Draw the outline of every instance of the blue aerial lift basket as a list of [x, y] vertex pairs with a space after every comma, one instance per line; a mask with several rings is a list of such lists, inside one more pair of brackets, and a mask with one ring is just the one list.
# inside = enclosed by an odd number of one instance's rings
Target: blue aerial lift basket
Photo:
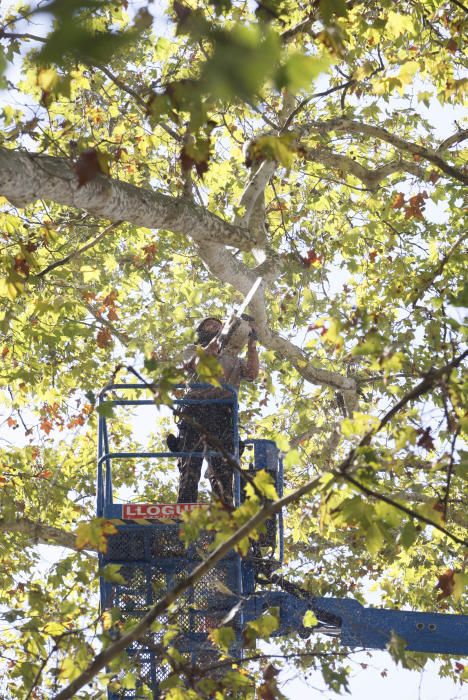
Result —
[[[319, 622], [316, 630], [337, 637], [344, 646], [385, 649], [393, 632], [406, 640], [408, 650], [459, 655], [468, 654], [468, 616], [366, 608], [353, 599], [321, 598], [296, 590], [258, 590], [255, 574], [259, 567], [281, 565], [283, 556], [283, 522], [281, 513], [267, 523], [266, 533], [243, 560], [233, 550], [186, 592], [177, 607], [176, 619], [160, 618], [161, 631], [151, 632], [126, 649], [138, 678], [138, 689], [109, 691], [109, 700], [133, 700], [149, 696], [142, 693], [145, 685], [154, 698], [159, 698], [159, 684], [172, 672], [167, 663], [161, 661], [161, 646], [164, 633], [173, 621], [180, 631], [172, 643], [185, 660], [195, 667], [216, 666], [217, 655], [209, 640], [209, 630], [219, 627], [235, 605], [237, 612], [228, 624], [236, 630], [236, 639], [229, 651], [233, 658], [242, 659], [242, 629], [248, 621], [257, 618], [269, 607], [280, 608], [280, 625], [274, 636], [296, 632], [308, 634], [302, 623], [306, 611], [313, 610]], [[178, 452], [124, 452], [111, 450], [107, 418], [99, 415], [98, 453], [97, 515], [114, 521], [118, 533], [109, 537], [107, 553], [100, 555], [100, 566], [118, 564], [125, 583], [112, 583], [100, 578], [101, 609], [117, 608], [123, 621], [138, 621], [152, 605], [198, 565], [210, 541], [210, 535], [203, 535], [195, 546], [185, 549], [179, 537], [180, 513], [199, 508], [204, 504], [113, 503], [112, 460], [178, 458], [190, 453]], [[275, 444], [269, 440], [248, 440], [244, 443], [250, 453], [249, 468], [251, 474], [264, 468], [272, 475], [279, 497], [283, 489], [283, 470], [281, 457]], [[154, 406], [154, 398], [130, 398], [148, 390], [149, 383], [121, 383], [108, 385], [101, 393], [99, 401], [112, 406]], [[222, 403], [231, 405], [234, 453], [231, 457], [239, 463], [238, 406], [236, 390], [226, 386], [229, 397], [199, 401], [185, 397], [174, 398], [174, 407], [195, 403]], [[239, 505], [244, 497], [238, 472], [234, 478], [235, 505]], [[207, 450], [202, 453], [190, 452], [209, 458], [215, 451]]]
[[[110, 564], [120, 564], [119, 574], [125, 579], [125, 584], [107, 582], [100, 578], [101, 609], [119, 608], [122, 620], [138, 620], [158, 598], [172, 588], [200, 562], [200, 555], [211, 539], [207, 535], [186, 551], [179, 537], [180, 515], [204, 504], [113, 503], [112, 466], [114, 460], [178, 458], [185, 455], [210, 457], [215, 451], [193, 452], [124, 452], [111, 450], [107, 420], [102, 414], [99, 418], [97, 515], [113, 521], [119, 531], [108, 539], [107, 553], [100, 555], [100, 567]], [[218, 627], [235, 602], [254, 594], [254, 556], [242, 561], [238, 554], [231, 552], [186, 593], [176, 621], [181, 632], [173, 644], [193, 665], [215, 663], [217, 656], [208, 639], [209, 630]], [[158, 685], [170, 672], [170, 667], [160, 662], [160, 646], [164, 631], [149, 634], [145, 639], [133, 644], [127, 651], [133, 662], [140, 681], [153, 690], [154, 697], [158, 697]], [[249, 440], [244, 443], [251, 456], [250, 472], [264, 468], [272, 474], [278, 492], [282, 494], [282, 465], [276, 445], [271, 440]], [[128, 398], [129, 391], [133, 394], [145, 391], [148, 387], [144, 383], [111, 384], [100, 393], [100, 404], [105, 401], [108, 406], [154, 406], [154, 399]], [[174, 405], [178, 407], [195, 403], [231, 405], [234, 452], [232, 458], [239, 462], [238, 409], [236, 390], [225, 386], [230, 397], [196, 401], [186, 398], [174, 398]], [[242, 656], [241, 633], [244, 620], [241, 611], [230, 624], [237, 632], [237, 640], [229, 649], [235, 659]], [[140, 697], [134, 689], [117, 693], [109, 692], [109, 699], [120, 700]], [[271, 555], [275, 547], [276, 520], [267, 523]], [[243, 495], [238, 473], [234, 479], [235, 504], [240, 505]], [[278, 518], [279, 554], [282, 558], [282, 515]], [[222, 595], [228, 589], [232, 595]], [[160, 621], [168, 625], [170, 620]]]

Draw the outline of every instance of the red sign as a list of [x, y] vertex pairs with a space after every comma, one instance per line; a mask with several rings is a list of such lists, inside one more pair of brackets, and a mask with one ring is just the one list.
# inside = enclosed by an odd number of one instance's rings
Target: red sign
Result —
[[163, 519], [178, 518], [184, 513], [190, 512], [198, 508], [207, 506], [207, 504], [197, 503], [182, 503], [178, 504], [124, 504], [122, 507], [122, 519]]

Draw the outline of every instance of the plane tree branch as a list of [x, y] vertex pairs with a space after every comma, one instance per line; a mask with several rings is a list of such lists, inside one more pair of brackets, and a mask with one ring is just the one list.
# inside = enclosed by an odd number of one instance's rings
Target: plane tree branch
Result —
[[460, 169], [446, 162], [437, 150], [420, 145], [402, 138], [382, 127], [363, 123], [344, 117], [339, 117], [324, 121], [316, 121], [312, 120], [299, 128], [299, 134], [305, 136], [316, 133], [326, 136], [331, 132], [351, 134], [358, 134], [386, 142], [393, 146], [399, 151], [406, 152], [430, 162], [450, 177], [468, 185], [468, 175]]
[[82, 209], [113, 222], [127, 221], [137, 226], [167, 230], [189, 236], [195, 241], [214, 241], [246, 250], [252, 249], [254, 242], [248, 229], [231, 224], [205, 209], [184, 198], [171, 197], [164, 194], [135, 186], [100, 174], [84, 185], [80, 187], [73, 163], [69, 160], [15, 150], [0, 148], [0, 194], [6, 197], [16, 206], [23, 207], [40, 199]]
[[420, 167], [417, 163], [402, 160], [398, 160], [387, 163], [372, 170], [362, 165], [351, 157], [333, 152], [331, 149], [323, 148], [301, 148], [300, 153], [305, 160], [320, 163], [326, 166], [354, 176], [360, 180], [370, 190], [376, 190], [381, 181], [385, 179], [393, 173], [404, 171], [421, 179], [424, 179], [424, 169]]
[[[76, 544], [76, 536], [72, 532], [68, 532], [60, 528], [39, 521], [35, 521], [25, 517], [21, 517], [16, 519], [0, 518], [0, 531], [6, 533], [19, 533], [27, 536], [33, 543], [38, 544], [52, 545], [69, 548], [78, 551]], [[87, 549], [92, 549], [92, 547], [87, 547]]]

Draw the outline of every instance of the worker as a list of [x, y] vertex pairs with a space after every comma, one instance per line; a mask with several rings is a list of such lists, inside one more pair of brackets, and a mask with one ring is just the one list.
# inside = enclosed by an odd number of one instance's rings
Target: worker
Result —
[[[207, 317], [197, 327], [197, 344], [204, 348], [205, 352], [217, 358], [223, 373], [222, 382], [238, 390], [242, 380], [253, 382], [258, 377], [259, 365], [254, 320], [247, 316], [248, 321], [237, 321], [236, 333], [229, 336], [227, 342], [221, 342], [220, 336], [223, 325], [222, 321], [214, 317]], [[207, 434], [211, 435], [221, 441], [225, 450], [231, 454], [234, 454], [232, 412], [232, 405], [224, 404], [184, 404], [179, 412], [178, 438], [169, 434], [167, 441], [169, 448], [173, 451], [202, 452], [206, 449], [213, 450], [208, 441]], [[201, 475], [203, 456], [181, 456], [178, 461], [180, 476], [178, 498], [178, 503], [196, 503], [198, 498], [198, 486]], [[213, 455], [208, 458], [209, 464], [208, 475], [213, 493], [228, 507], [233, 507], [233, 468], [222, 456]], [[228, 388], [202, 387], [188, 389], [186, 398], [203, 401], [209, 399], [233, 397]], [[197, 365], [199, 359], [193, 347], [188, 349], [191, 356], [185, 366], [190, 374], [190, 383], [198, 382]], [[239, 357], [239, 337], [243, 341], [242, 330], [247, 341], [247, 355], [245, 359]], [[194, 426], [193, 421], [204, 427], [203, 433]]]

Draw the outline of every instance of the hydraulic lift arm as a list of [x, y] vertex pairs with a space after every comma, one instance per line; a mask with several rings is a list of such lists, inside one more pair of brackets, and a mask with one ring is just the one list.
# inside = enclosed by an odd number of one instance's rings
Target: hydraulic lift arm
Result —
[[280, 627], [273, 635], [280, 636], [295, 630], [304, 630], [303, 621], [305, 613], [309, 610], [313, 611], [320, 623], [316, 630], [334, 628], [342, 644], [346, 646], [379, 649], [385, 649], [390, 641], [393, 632], [404, 639], [408, 650], [422, 652], [461, 655], [468, 654], [468, 615], [462, 615], [366, 608], [356, 600], [324, 597], [299, 597], [287, 592], [260, 592], [247, 601], [244, 611], [244, 620], [255, 619], [266, 609], [272, 607], [280, 607]]

